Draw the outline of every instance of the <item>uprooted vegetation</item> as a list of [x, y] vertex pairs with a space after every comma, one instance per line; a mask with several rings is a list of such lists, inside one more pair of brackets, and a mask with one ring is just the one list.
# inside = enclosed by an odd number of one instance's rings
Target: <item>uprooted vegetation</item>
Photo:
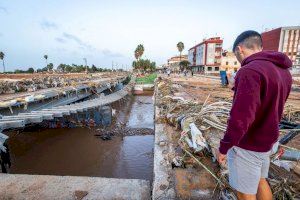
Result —
[[[184, 167], [189, 166], [194, 167], [199, 166], [205, 169], [215, 180], [216, 186], [219, 192], [217, 196], [222, 197], [226, 196], [229, 199], [236, 199], [234, 194], [228, 183], [228, 173], [225, 166], [217, 166], [215, 151], [219, 148], [219, 143], [227, 126], [227, 121], [231, 107], [232, 94], [228, 88], [223, 88], [217, 84], [211, 84], [206, 81], [195, 84], [195, 82], [189, 84], [188, 80], [180, 81], [165, 79], [157, 83], [156, 92], [156, 105], [159, 109], [158, 123], [164, 123], [175, 128], [174, 135], [172, 139], [175, 146], [179, 147], [183, 153], [174, 156], [169, 159], [175, 167]], [[295, 139], [300, 141], [300, 137], [296, 137], [285, 144], [280, 145], [279, 151], [272, 155], [272, 161], [269, 174], [269, 182], [276, 199], [290, 199], [299, 198], [300, 190], [300, 181], [299, 158], [288, 160], [282, 155], [282, 151], [290, 152], [294, 151], [299, 153], [299, 146], [295, 145]], [[283, 119], [286, 124], [281, 124], [281, 138], [293, 131], [299, 131], [296, 125], [300, 123], [300, 108], [298, 107], [300, 99], [300, 94], [293, 93], [285, 109]], [[215, 167], [204, 162], [208, 158], [213, 162]]]

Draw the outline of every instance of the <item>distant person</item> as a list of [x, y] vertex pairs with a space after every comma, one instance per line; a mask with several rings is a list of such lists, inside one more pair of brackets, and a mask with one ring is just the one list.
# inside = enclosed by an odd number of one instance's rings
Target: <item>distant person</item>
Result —
[[234, 96], [227, 129], [223, 138], [220, 142], [218, 160], [221, 165], [225, 164], [227, 159], [229, 171], [229, 183], [237, 192], [238, 199], [246, 200], [251, 199], [272, 200], [272, 193], [267, 180], [270, 162], [270, 157], [272, 146], [277, 142], [279, 134], [279, 123], [281, 119], [285, 103], [290, 93], [292, 82], [292, 78], [288, 68], [292, 67], [292, 63], [285, 54], [273, 51], [262, 51], [262, 39], [260, 34], [254, 31], [245, 31], [238, 36], [233, 45], [233, 51], [241, 64], [241, 68], [236, 74], [234, 86]]
[[170, 76], [171, 72], [171, 70], [169, 69], [167, 69], [167, 75]]
[[184, 76], [187, 76], [187, 72], [188, 71], [184, 70]]

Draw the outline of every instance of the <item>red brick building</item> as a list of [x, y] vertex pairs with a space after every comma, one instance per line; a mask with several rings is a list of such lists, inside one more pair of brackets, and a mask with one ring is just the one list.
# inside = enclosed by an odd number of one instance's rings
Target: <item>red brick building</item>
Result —
[[219, 73], [221, 63], [221, 59], [223, 40], [219, 37], [216, 37], [212, 38], [206, 39], [202, 42], [189, 49], [188, 54], [188, 60], [191, 64], [191, 66], [194, 72], [199, 73]]
[[263, 46], [264, 50], [272, 50], [282, 52], [286, 54], [292, 61], [294, 66], [300, 66], [300, 26], [293, 26], [291, 27], [282, 27], [268, 31], [262, 33]]

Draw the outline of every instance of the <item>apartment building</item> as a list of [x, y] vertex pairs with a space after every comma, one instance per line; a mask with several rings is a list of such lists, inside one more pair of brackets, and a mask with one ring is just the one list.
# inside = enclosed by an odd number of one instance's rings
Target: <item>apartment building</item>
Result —
[[292, 61], [293, 62], [293, 66], [295, 66], [299, 67], [300, 65], [300, 26], [291, 26], [289, 27], [282, 27], [278, 28], [268, 31], [262, 33], [263, 46], [264, 50], [272, 50], [282, 52], [286, 54]]
[[214, 73], [219, 73], [221, 62], [221, 57], [223, 41], [220, 37], [212, 37], [214, 38], [205, 39], [200, 43], [189, 49], [188, 54], [188, 60], [192, 69], [195, 73], [207, 73], [205, 74]]

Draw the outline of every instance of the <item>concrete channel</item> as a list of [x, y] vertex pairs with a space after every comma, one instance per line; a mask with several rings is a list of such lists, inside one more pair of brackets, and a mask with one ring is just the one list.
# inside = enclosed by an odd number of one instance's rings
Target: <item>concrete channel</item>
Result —
[[[95, 131], [103, 131], [95, 128], [89, 128], [89, 130], [81, 128], [69, 129], [69, 134], [61, 134], [53, 128], [52, 133], [46, 130], [39, 133], [22, 133], [22, 137], [18, 134], [13, 135], [12, 141], [16, 142], [14, 148], [21, 148], [23, 155], [18, 158], [14, 149], [11, 150], [13, 162], [19, 159], [22, 166], [12, 168], [12, 174], [0, 174], [0, 199], [144, 199], [158, 199], [156, 194], [152, 194], [152, 186], [153, 176], [150, 179], [143, 171], [153, 173], [153, 155], [154, 151], [153, 147], [156, 136], [146, 135], [134, 136], [116, 135], [111, 141], [105, 142], [101, 142], [93, 136]], [[119, 117], [127, 114], [139, 122], [134, 123], [125, 117], [128, 121], [128, 125], [119, 127], [118, 132], [128, 132], [128, 129], [149, 129], [154, 122], [154, 110], [145, 116], [142, 109], [132, 115], [132, 109], [141, 109], [145, 106], [153, 110], [152, 95], [145, 98], [135, 98], [134, 103], [129, 104], [125, 103], [131, 98], [129, 86], [105, 96], [100, 96], [96, 98], [75, 103], [36, 110], [12, 116], [5, 116], [0, 119], [0, 126], [2, 130], [27, 127], [27, 125], [38, 124], [51, 120], [68, 118], [76, 116], [79, 118], [85, 118], [89, 112], [97, 110], [100, 114], [107, 112], [111, 115], [115, 112], [110, 105], [116, 102], [122, 102], [117, 104], [122, 107], [124, 113], [117, 113]], [[121, 147], [116, 154], [124, 157], [121, 162], [108, 158], [106, 153], [101, 162], [90, 162], [91, 167], [97, 163], [98, 169], [102, 162], [106, 162], [118, 168], [119, 172], [115, 171], [104, 171], [94, 175], [88, 172], [86, 173], [68, 172], [62, 169], [52, 173], [40, 171], [26, 171], [25, 159], [30, 153], [32, 159], [35, 159], [36, 164], [33, 163], [27, 166], [28, 169], [38, 165], [40, 166], [47, 165], [47, 159], [41, 161], [40, 157], [44, 153], [39, 147], [46, 144], [50, 147], [46, 151], [54, 151], [48, 155], [48, 159], [55, 158], [58, 153], [55, 148], [60, 141], [67, 140], [71, 148], [78, 148], [76, 152], [85, 151], [89, 146], [95, 150], [83, 156], [88, 157], [94, 154], [97, 156], [98, 150], [108, 147], [109, 142], [115, 143]], [[87, 147], [77, 147], [79, 139], [72, 142], [70, 135], [76, 132], [87, 139], [80, 138], [80, 140], [85, 140]], [[68, 164], [63, 161], [58, 161], [66, 164], [62, 166], [78, 165], [78, 169], [82, 171], [83, 165], [80, 160], [74, 160]], [[48, 138], [33, 140], [28, 144], [29, 138], [36, 138], [45, 132], [49, 132], [52, 142]], [[96, 147], [86, 141], [92, 141], [98, 145], [102, 144], [104, 148]], [[143, 127], [144, 120], [148, 120], [150, 115], [152, 115], [152, 122], [147, 121], [146, 127]], [[30, 149], [24, 153], [22, 147]], [[127, 171], [126, 174], [118, 173], [123, 170]], [[87, 161], [82, 157], [82, 163]], [[3, 138], [7, 139], [5, 135], [2, 133]], [[157, 158], [154, 155], [154, 163]], [[157, 178], [157, 172], [153, 178]], [[60, 154], [69, 155], [64, 152]], [[56, 138], [54, 143], [52, 138]], [[137, 144], [142, 145], [138, 148]], [[27, 141], [27, 147], [24, 146]], [[112, 122], [117, 124], [120, 122]], [[51, 148], [53, 144], [55, 147]]]

